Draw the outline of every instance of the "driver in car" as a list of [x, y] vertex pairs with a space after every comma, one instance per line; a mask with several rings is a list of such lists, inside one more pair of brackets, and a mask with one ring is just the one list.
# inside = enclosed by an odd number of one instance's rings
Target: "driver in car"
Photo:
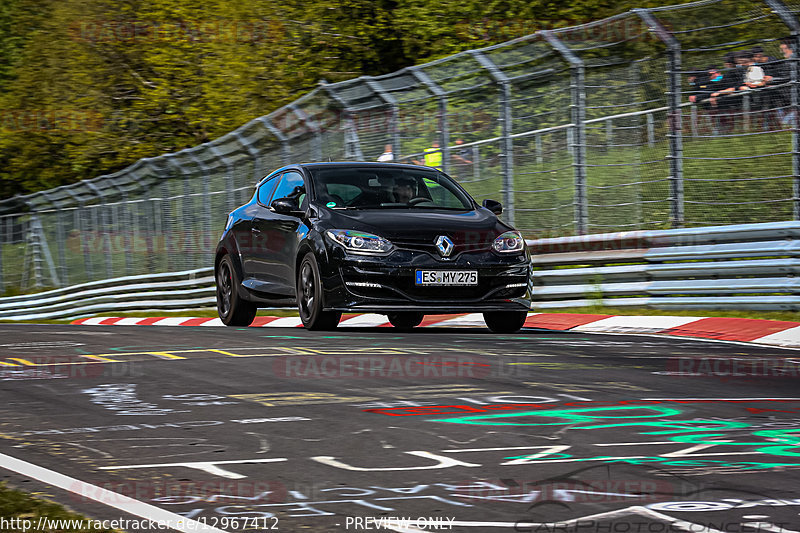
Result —
[[415, 197], [414, 186], [414, 180], [410, 178], [399, 178], [395, 183], [393, 191], [395, 201], [399, 203], [408, 203], [411, 199]]

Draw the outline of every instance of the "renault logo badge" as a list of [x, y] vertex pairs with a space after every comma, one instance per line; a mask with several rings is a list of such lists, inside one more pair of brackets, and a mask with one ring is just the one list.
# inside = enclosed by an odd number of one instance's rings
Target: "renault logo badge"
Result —
[[438, 236], [435, 241], [435, 244], [440, 253], [441, 257], [449, 257], [453, 250], [454, 245], [452, 240], [446, 236]]

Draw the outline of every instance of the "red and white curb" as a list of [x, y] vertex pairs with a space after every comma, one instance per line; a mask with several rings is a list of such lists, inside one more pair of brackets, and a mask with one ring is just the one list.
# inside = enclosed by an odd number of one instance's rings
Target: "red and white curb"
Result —
[[[784, 347], [800, 347], [800, 322], [734, 318], [722, 318], [667, 316], [625, 316], [559, 313], [530, 313], [525, 323], [525, 328], [592, 333], [642, 334], [678, 336], [753, 343]], [[163, 317], [135, 318], [105, 317], [76, 319], [72, 324], [81, 325], [139, 325], [162, 326], [224, 326], [219, 318]], [[467, 314], [437, 315], [426, 316], [419, 327], [485, 327], [481, 313]], [[391, 327], [385, 315], [373, 314], [344, 315], [338, 327]], [[250, 327], [302, 327], [299, 317], [258, 316]]]

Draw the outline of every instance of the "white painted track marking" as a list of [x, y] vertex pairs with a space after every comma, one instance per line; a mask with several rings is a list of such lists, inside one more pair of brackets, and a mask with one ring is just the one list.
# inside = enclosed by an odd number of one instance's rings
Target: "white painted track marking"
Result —
[[157, 321], [151, 325], [166, 326], [175, 326], [180, 325], [188, 319], [185, 317], [167, 317]]
[[70, 492], [81, 495], [81, 497], [99, 502], [143, 519], [170, 525], [170, 529], [187, 533], [203, 532], [208, 533], [227, 533], [226, 531], [210, 526], [120, 494], [19, 459], [0, 453], [0, 467], [4, 468]]
[[701, 319], [704, 317], [660, 316], [614, 316], [572, 328], [571, 331], [612, 332], [625, 332], [633, 333], [638, 332], [653, 333], [684, 325]]
[[389, 323], [386, 315], [367, 313], [346, 319], [339, 323], [339, 327], [375, 327]]
[[[115, 323], [114, 325], [138, 325], [143, 319], [144, 318], [134, 317], [126, 317], [128, 318], [123, 318]], [[84, 323], [85, 325], [88, 321]]]
[[436, 323], [435, 326], [458, 327], [479, 327], [486, 328], [485, 322], [481, 313], [471, 313], [466, 315], [449, 319]]
[[800, 346], [800, 326], [774, 333], [757, 339], [753, 342], [779, 346]]
[[204, 326], [225, 326], [225, 324], [218, 318], [214, 318], [199, 325]]
[[[89, 318], [85, 320], [82, 324], [83, 325], [97, 325], [102, 321], [112, 317], [92, 317], [94, 318]], [[136, 320], [140, 320], [142, 319], [138, 319]]]
[[284, 318], [279, 318], [266, 324], [261, 327], [298, 327], [303, 323], [299, 317], [282, 317]]

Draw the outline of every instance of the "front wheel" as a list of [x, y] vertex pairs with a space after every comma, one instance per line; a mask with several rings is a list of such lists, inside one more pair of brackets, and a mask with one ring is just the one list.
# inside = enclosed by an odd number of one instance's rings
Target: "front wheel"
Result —
[[323, 311], [322, 293], [323, 289], [317, 261], [313, 253], [309, 253], [304, 256], [298, 271], [297, 284], [297, 302], [300, 317], [305, 328], [311, 330], [331, 330], [336, 328], [341, 317], [341, 312], [331, 311]]
[[243, 299], [238, 295], [239, 280], [230, 255], [225, 255], [220, 262], [217, 269], [216, 284], [216, 297], [218, 314], [222, 322], [228, 326], [246, 327], [252, 323], [257, 313], [257, 306], [251, 302]]
[[387, 318], [394, 328], [403, 331], [408, 331], [420, 324], [424, 316], [422, 313], [410, 312], [390, 313]]
[[527, 311], [500, 311], [498, 312], [487, 312], [483, 313], [484, 321], [491, 331], [495, 333], [514, 333], [520, 330], [523, 326], [527, 317]]

